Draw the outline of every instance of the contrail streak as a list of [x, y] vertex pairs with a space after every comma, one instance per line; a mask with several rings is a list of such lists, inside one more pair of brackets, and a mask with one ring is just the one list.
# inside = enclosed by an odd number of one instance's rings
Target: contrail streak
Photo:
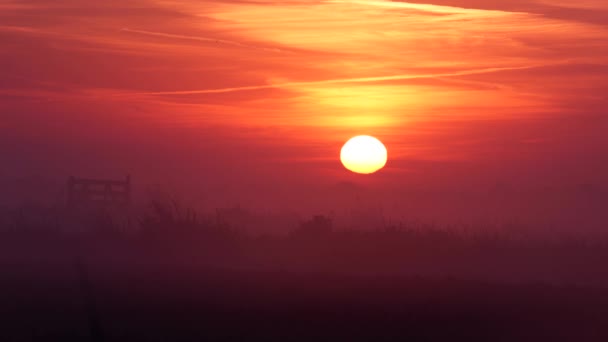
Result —
[[244, 91], [294, 87], [303, 86], [337, 84], [360, 83], [367, 83], [402, 80], [425, 79], [447, 77], [452, 77], [473, 75], [505, 71], [533, 69], [541, 65], [528, 65], [530, 66], [502, 67], [478, 69], [447, 73], [429, 74], [422, 74], [418, 75], [406, 74], [368, 77], [350, 78], [334, 79], [314, 81], [304, 81], [288, 82], [273, 84], [247, 86], [210, 89], [175, 91], [145, 92], [137, 93], [124, 93], [116, 95], [188, 95], [203, 94], [226, 93]]
[[282, 50], [278, 49], [261, 47], [259, 46], [245, 44], [235, 41], [219, 39], [205, 37], [184, 35], [174, 34], [133, 29], [128, 28], [124, 28], [120, 31], [145, 35], [161, 37], [177, 39], [186, 40], [190, 40], [206, 42], [233, 46], [243, 48], [259, 50], [271, 52], [283, 52]]

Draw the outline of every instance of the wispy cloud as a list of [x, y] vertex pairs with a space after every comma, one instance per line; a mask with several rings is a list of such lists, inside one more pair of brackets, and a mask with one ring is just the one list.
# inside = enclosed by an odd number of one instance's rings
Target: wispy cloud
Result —
[[260, 46], [252, 45], [234, 41], [216, 38], [205, 37], [184, 35], [166, 33], [162, 32], [155, 32], [151, 31], [141, 30], [126, 28], [122, 28], [121, 31], [126, 32], [134, 33], [144, 35], [152, 36], [175, 39], [187, 40], [203, 42], [208, 43], [225, 45], [248, 49], [258, 50], [272, 52], [276, 52], [280, 53], [285, 51], [277, 48], [268, 48]]
[[410, 9], [439, 14], [464, 14], [473, 16], [477, 15], [486, 17], [495, 15], [502, 16], [506, 14], [504, 11], [478, 9], [462, 7], [439, 5], [428, 3], [403, 2], [401, 1], [375, 0], [328, 0], [327, 3], [364, 5], [398, 9]]
[[458, 71], [447, 73], [425, 74], [406, 74], [382, 76], [378, 76], [351, 78], [333, 79], [314, 81], [290, 82], [261, 85], [210, 89], [172, 91], [133, 93], [122, 93], [116, 94], [117, 96], [126, 95], [182, 95], [203, 94], [224, 93], [265, 89], [280, 88], [291, 88], [305, 86], [341, 84], [364, 83], [369, 83], [393, 81], [422, 79], [441, 78], [464, 76], [492, 73], [502, 71], [519, 70], [534, 69], [543, 65], [527, 65], [525, 66], [501, 67]]

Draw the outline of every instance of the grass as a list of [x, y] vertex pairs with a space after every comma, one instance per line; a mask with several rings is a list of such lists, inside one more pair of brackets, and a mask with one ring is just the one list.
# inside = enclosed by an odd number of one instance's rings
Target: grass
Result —
[[[605, 240], [537, 240], [498, 234], [484, 234], [420, 224], [400, 224], [361, 231], [335, 231], [329, 218], [321, 215], [302, 222], [299, 228], [284, 236], [253, 236], [214, 217], [204, 217], [175, 205], [152, 204], [147, 212], [127, 225], [106, 212], [74, 217], [59, 209], [25, 209], [1, 214], [0, 245], [0, 323], [0, 341], [56, 340], [103, 341], [356, 341], [406, 340], [411, 341], [604, 341], [608, 339], [608, 276], [604, 268], [608, 253]], [[73, 229], [75, 221], [84, 229]]]

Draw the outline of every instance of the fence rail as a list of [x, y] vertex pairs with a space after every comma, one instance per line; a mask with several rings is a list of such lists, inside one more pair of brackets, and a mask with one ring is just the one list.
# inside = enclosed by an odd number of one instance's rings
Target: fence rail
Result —
[[73, 176], [69, 177], [67, 185], [67, 198], [68, 206], [73, 207], [84, 205], [126, 205], [130, 204], [131, 198], [131, 177], [128, 175], [125, 180], [105, 180], [82, 178], [78, 178]]

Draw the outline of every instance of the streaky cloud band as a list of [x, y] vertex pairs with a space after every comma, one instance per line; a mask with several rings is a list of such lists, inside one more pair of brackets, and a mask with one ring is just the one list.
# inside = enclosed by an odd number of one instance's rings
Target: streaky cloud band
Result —
[[351, 78], [332, 79], [313, 81], [300, 81], [236, 87], [175, 91], [143, 92], [131, 93], [117, 93], [116, 96], [143, 95], [185, 95], [208, 94], [238, 92], [268, 89], [287, 88], [303, 86], [325, 85], [330, 84], [367, 83], [405, 80], [426, 79], [452, 77], [465, 76], [498, 72], [505, 71], [524, 70], [565, 63], [553, 63], [549, 64], [544, 64], [504, 67], [500, 67], [466, 70], [447, 73], [427, 74], [421, 74], [417, 75], [409, 74], [405, 74]]

